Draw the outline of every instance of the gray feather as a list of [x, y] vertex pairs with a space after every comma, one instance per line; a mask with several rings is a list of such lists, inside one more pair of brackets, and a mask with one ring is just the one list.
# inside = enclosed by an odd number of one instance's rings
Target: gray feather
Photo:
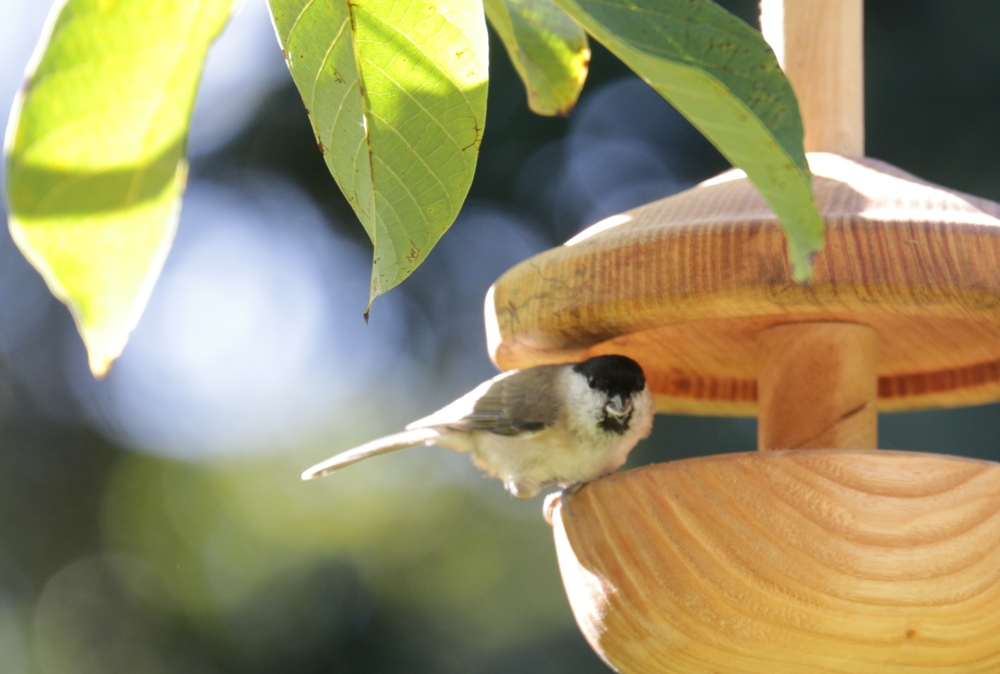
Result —
[[339, 454], [310, 468], [302, 473], [302, 480], [308, 480], [320, 477], [338, 469], [365, 459], [374, 456], [417, 446], [434, 444], [440, 433], [434, 429], [425, 428], [406, 431], [383, 437]]
[[546, 365], [500, 375], [435, 413], [408, 425], [407, 430], [432, 428], [462, 431], [485, 431], [501, 435], [513, 436], [541, 431], [557, 422], [561, 413], [560, 400], [556, 392], [559, 371], [567, 365]]
[[[337, 455], [305, 471], [302, 475], [303, 480], [313, 479], [370, 457], [416, 446], [434, 444], [452, 431], [464, 432], [483, 431], [506, 436], [516, 436], [540, 432], [558, 422], [561, 410], [556, 388], [560, 369], [568, 365], [549, 365], [501, 374], [433, 414], [409, 424], [404, 432], [380, 438]], [[451, 449], [462, 452], [461, 445], [453, 446], [449, 443]]]

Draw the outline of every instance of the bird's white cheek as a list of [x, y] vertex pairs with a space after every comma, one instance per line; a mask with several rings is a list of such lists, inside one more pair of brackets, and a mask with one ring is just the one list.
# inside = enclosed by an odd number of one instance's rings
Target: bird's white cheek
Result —
[[611, 461], [607, 467], [608, 472], [616, 470], [625, 463], [630, 452], [639, 442], [650, 434], [655, 414], [654, 401], [648, 387], [633, 399], [633, 412], [628, 431], [621, 437], [617, 445]]
[[598, 426], [603, 417], [603, 409], [607, 402], [607, 396], [601, 392], [591, 388], [583, 376], [568, 369], [565, 375], [565, 388], [567, 395], [566, 422], [571, 432], [581, 440], [598, 437], [604, 433]]
[[651, 432], [655, 414], [655, 403], [651, 392], [647, 386], [636, 398], [634, 402], [635, 413], [633, 419], [633, 423], [638, 436], [637, 441], [647, 437]]

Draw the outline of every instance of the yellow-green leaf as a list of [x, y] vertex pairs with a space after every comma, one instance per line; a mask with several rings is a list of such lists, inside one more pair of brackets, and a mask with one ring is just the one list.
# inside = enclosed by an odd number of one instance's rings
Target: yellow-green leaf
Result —
[[795, 93], [761, 34], [710, 0], [556, 0], [559, 5], [646, 81], [702, 132], [733, 164], [743, 169], [776, 213], [786, 233], [794, 279], [802, 282], [812, 278], [812, 256], [823, 247], [824, 225], [813, 198], [811, 178], [802, 145], [803, 129]]
[[590, 51], [585, 31], [552, 0], [483, 0], [487, 17], [501, 39], [514, 66], [525, 86], [530, 109], [539, 115], [554, 116], [566, 116], [574, 107], [587, 76], [590, 57]]
[[328, 167], [375, 245], [370, 301], [403, 281], [422, 261], [456, 217], [471, 184], [485, 121], [488, 70], [488, 42], [481, 0], [270, 0], [272, 15], [288, 66], [305, 104]]
[[12, 112], [5, 141], [10, 228], [14, 240], [45, 280], [54, 294], [69, 306], [88, 350], [91, 370], [100, 377], [124, 347], [143, 310], [172, 242], [186, 176], [185, 145], [190, 115], [206, 51], [230, 14], [231, 0], [160, 0], [154, 1], [70, 0], [54, 8]]

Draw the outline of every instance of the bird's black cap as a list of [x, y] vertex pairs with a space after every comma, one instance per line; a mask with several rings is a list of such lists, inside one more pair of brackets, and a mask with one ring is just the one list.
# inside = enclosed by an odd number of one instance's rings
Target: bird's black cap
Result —
[[591, 358], [575, 365], [573, 369], [587, 378], [588, 383], [592, 388], [606, 392], [609, 396], [620, 395], [624, 398], [640, 391], [645, 387], [646, 381], [642, 368], [637, 362], [627, 357], [618, 355], [605, 355]]

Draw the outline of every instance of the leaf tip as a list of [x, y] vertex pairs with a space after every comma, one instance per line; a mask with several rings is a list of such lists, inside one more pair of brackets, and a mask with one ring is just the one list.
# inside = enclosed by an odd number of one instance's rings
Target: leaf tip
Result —
[[818, 251], [812, 251], [807, 254], [794, 256], [792, 260], [792, 276], [794, 281], [801, 285], [808, 285], [813, 281], [814, 275], [814, 259]]
[[569, 101], [561, 101], [559, 105], [553, 105], [551, 102], [536, 95], [529, 95], [528, 100], [528, 106], [530, 111], [537, 115], [545, 117], [550, 117], [569, 118], [575, 106], [576, 99]]
[[88, 321], [77, 313], [77, 305], [69, 305], [77, 323], [78, 330], [86, 348], [90, 370], [95, 379], [103, 379], [108, 373], [114, 363], [121, 355], [130, 337], [131, 328], [126, 328], [122, 325], [102, 325], [98, 322]]
[[106, 336], [92, 336], [84, 335], [84, 339], [87, 349], [89, 367], [95, 379], [102, 379], [106, 376], [115, 360], [122, 354], [127, 338], [127, 334], [122, 339]]
[[364, 313], [364, 319], [366, 324], [368, 325], [370, 313], [374, 300], [380, 295], [384, 293], [386, 289], [382, 285], [380, 275], [378, 274], [377, 261], [373, 266], [368, 304]]
[[375, 298], [379, 293], [375, 289], [373, 279], [373, 286], [371, 289], [368, 303], [364, 312], [363, 316], [366, 326], [369, 322], [370, 313], [373, 302]]
[[89, 364], [93, 377], [98, 380], [103, 379], [108, 372], [113, 361], [112, 359], [97, 360], [93, 358], [89, 358]]

